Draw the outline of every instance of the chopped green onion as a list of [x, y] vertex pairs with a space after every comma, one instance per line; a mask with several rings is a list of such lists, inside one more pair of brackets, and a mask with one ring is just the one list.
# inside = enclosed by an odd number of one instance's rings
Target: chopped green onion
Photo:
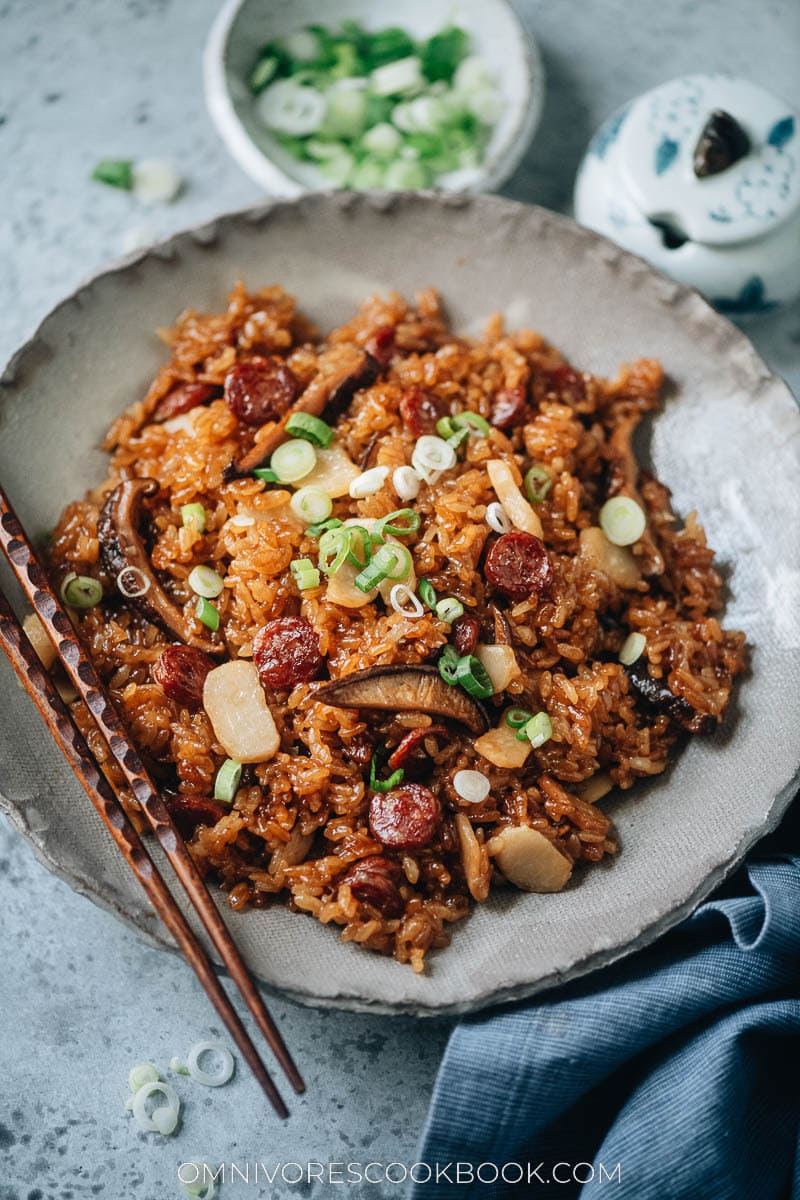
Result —
[[133, 1094], [146, 1084], [160, 1081], [160, 1076], [158, 1070], [153, 1064], [147, 1063], [143, 1063], [135, 1066], [129, 1071], [128, 1081], [130, 1090]]
[[131, 191], [133, 187], [133, 164], [131, 160], [100, 160], [92, 171], [92, 179], [120, 189]]
[[270, 467], [275, 473], [279, 482], [286, 483], [294, 483], [304, 478], [313, 470], [317, 460], [316, 451], [311, 443], [301, 438], [294, 438], [278, 446], [271, 456]]
[[279, 60], [275, 57], [266, 57], [261, 59], [253, 71], [250, 77], [250, 89], [256, 94], [263, 90], [271, 81], [279, 68]]
[[303, 591], [318, 587], [321, 579], [319, 569], [307, 558], [293, 560], [290, 564], [291, 571], [299, 590]]
[[543, 466], [533, 465], [526, 473], [524, 479], [524, 489], [528, 499], [532, 503], [537, 504], [543, 502], [552, 486], [553, 480], [552, 476]]
[[441, 676], [448, 685], [453, 686], [458, 682], [457, 671], [459, 661], [459, 656], [453, 647], [446, 644], [443, 648], [437, 664]]
[[511, 708], [506, 714], [505, 720], [507, 725], [515, 729], [522, 729], [531, 719], [533, 714], [520, 708]]
[[334, 433], [331, 427], [323, 420], [309, 413], [299, 412], [291, 415], [288, 420], [285, 427], [286, 432], [298, 438], [304, 439], [321, 448], [327, 448], [333, 440]]
[[[350, 543], [348, 555], [348, 561], [360, 570], [366, 567], [372, 556], [372, 542], [370, 532], [362, 525], [352, 525], [348, 527], [350, 532]], [[360, 554], [357, 550], [356, 542], [360, 540]]]
[[469, 694], [479, 698], [486, 698], [494, 695], [494, 688], [490, 677], [486, 669], [478, 658], [473, 655], [465, 655], [458, 660], [455, 669], [455, 681], [463, 687]]
[[646, 647], [646, 638], [641, 632], [631, 632], [625, 641], [619, 653], [619, 661], [624, 665], [630, 666], [640, 658]]
[[101, 584], [90, 576], [78, 575], [73, 572], [67, 575], [61, 586], [61, 597], [65, 604], [78, 609], [90, 609], [100, 603], [103, 598], [103, 589]]
[[471, 433], [475, 433], [481, 436], [488, 436], [491, 431], [491, 427], [488, 421], [479, 414], [469, 410], [465, 410], [451, 418], [456, 429], [461, 428], [465, 428]]
[[[421, 522], [421, 516], [411, 508], [404, 508], [392, 512], [380, 519], [373, 527], [372, 536], [373, 542], [384, 539], [388, 536], [399, 537], [409, 536], [419, 530]], [[400, 520], [404, 524], [397, 524]]]
[[436, 425], [437, 434], [446, 440], [452, 437], [456, 433], [456, 429], [452, 416], [445, 416], [437, 420]]
[[344, 523], [338, 518], [332, 518], [320, 523], [316, 523], [308, 527], [305, 532], [307, 536], [314, 538], [320, 537], [326, 530], [341, 527]]
[[384, 793], [403, 782], [405, 772], [403, 768], [397, 768], [386, 780], [378, 780], [377, 771], [387, 756], [385, 749], [374, 753], [370, 762], [369, 786], [372, 791]]
[[531, 717], [524, 727], [517, 732], [517, 739], [521, 741], [528, 739], [534, 749], [539, 748], [552, 737], [553, 729], [551, 720], [548, 714], [544, 710]]
[[274, 483], [278, 482], [278, 476], [276, 472], [269, 468], [258, 468], [253, 471], [254, 476], [266, 483]]
[[199, 621], [213, 632], [219, 630], [219, 610], [204, 597], [199, 596], [197, 602], [195, 610], [196, 615]]
[[456, 69], [467, 53], [469, 42], [469, 36], [464, 30], [456, 26], [449, 26], [430, 37], [420, 50], [423, 69], [426, 78], [431, 81], [441, 80], [449, 83], [453, 79]]
[[196, 595], [210, 599], [216, 598], [223, 592], [224, 582], [221, 576], [213, 569], [203, 564], [194, 568], [190, 573], [188, 579], [188, 585]]
[[291, 498], [290, 507], [293, 513], [302, 521], [317, 525], [327, 520], [332, 511], [332, 501], [330, 496], [320, 488], [307, 486], [299, 489]]
[[366, 594], [386, 579], [401, 580], [407, 577], [412, 567], [411, 555], [406, 548], [400, 545], [390, 545], [384, 544], [356, 577], [354, 581], [356, 587]]
[[214, 788], [214, 799], [223, 803], [232, 803], [239, 787], [242, 773], [242, 763], [228, 757], [220, 767], [216, 776]]
[[183, 527], [189, 528], [195, 528], [198, 533], [204, 533], [206, 529], [206, 511], [203, 505], [196, 503], [181, 505], [180, 512]]
[[170, 1059], [169, 1068], [173, 1073], [183, 1075], [189, 1075], [188, 1067], [176, 1056]]
[[457, 460], [454, 448], [444, 439], [431, 435], [424, 435], [417, 440], [412, 456], [412, 464], [415, 469], [426, 482], [431, 483], [438, 479], [440, 473], [455, 466]]
[[424, 578], [419, 581], [418, 592], [420, 597], [429, 609], [435, 610], [437, 603], [437, 593], [431, 584], [428, 579]]
[[646, 519], [644, 511], [635, 500], [624, 496], [617, 496], [608, 500], [601, 508], [599, 518], [600, 527], [612, 543], [618, 546], [632, 545], [642, 537], [646, 528]]
[[464, 614], [464, 607], [462, 603], [454, 598], [450, 597], [439, 601], [436, 605], [436, 614], [439, 619], [450, 624], [451, 624]]
[[319, 541], [319, 569], [328, 576], [336, 574], [348, 557], [352, 538], [350, 529], [340, 526], [325, 530]]
[[464, 427], [457, 429], [447, 440], [449, 445], [451, 445], [456, 452], [469, 438], [469, 430]]
[[279, 79], [271, 84], [257, 97], [254, 107], [259, 120], [269, 129], [277, 133], [299, 138], [315, 133], [320, 129], [326, 112], [326, 100], [322, 93], [314, 88], [303, 84], [294, 79]]

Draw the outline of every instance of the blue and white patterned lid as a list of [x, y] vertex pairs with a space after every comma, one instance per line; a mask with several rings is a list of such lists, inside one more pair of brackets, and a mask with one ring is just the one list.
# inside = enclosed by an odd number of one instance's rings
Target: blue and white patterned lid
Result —
[[[722, 245], [758, 238], [771, 231], [800, 209], [800, 118], [783, 101], [748, 81], [717, 74], [685, 76], [671, 81], [641, 96], [628, 110], [619, 128], [618, 161], [623, 185], [642, 214], [651, 219], [664, 219], [693, 241]], [[710, 116], [717, 109], [731, 115], [748, 137], [751, 149], [744, 156], [716, 174], [698, 178], [693, 163], [695, 148]]]

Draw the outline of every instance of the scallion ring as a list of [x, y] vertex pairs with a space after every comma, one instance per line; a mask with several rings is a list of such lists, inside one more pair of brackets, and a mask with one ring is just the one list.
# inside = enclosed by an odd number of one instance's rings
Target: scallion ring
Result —
[[430, 435], [424, 435], [417, 440], [412, 456], [412, 466], [426, 482], [431, 482], [433, 478], [438, 478], [440, 473], [455, 466], [457, 460], [454, 448], [444, 439]]
[[553, 477], [544, 467], [534, 464], [526, 473], [524, 477], [524, 491], [529, 501], [535, 505], [543, 502], [551, 488], [553, 483]]
[[416, 498], [420, 492], [421, 480], [417, 473], [412, 467], [405, 465], [395, 469], [392, 476], [392, 481], [395, 491], [401, 500], [411, 500]]
[[456, 428], [452, 416], [446, 416], [437, 420], [436, 425], [437, 434], [442, 438], [446, 440], [450, 439], [456, 432]]
[[334, 435], [333, 429], [323, 420], [309, 413], [297, 412], [290, 416], [285, 426], [285, 430], [294, 437], [304, 439], [320, 448], [327, 448], [332, 442]]
[[290, 569], [299, 590], [303, 591], [319, 587], [321, 579], [319, 569], [307, 558], [293, 560], [290, 564]]
[[293, 438], [283, 443], [275, 449], [270, 460], [270, 467], [277, 477], [277, 481], [284, 483], [294, 483], [303, 479], [313, 470], [317, 460], [316, 450], [310, 442], [300, 438]]
[[418, 590], [419, 596], [427, 607], [432, 610], [435, 610], [437, 603], [437, 594], [435, 590], [428, 579], [424, 578], [419, 581]]
[[443, 648], [437, 664], [441, 676], [448, 685], [453, 686], [458, 682], [457, 671], [459, 660], [459, 656], [452, 646], [446, 644]]
[[469, 433], [474, 433], [481, 436], [488, 436], [491, 431], [491, 427], [488, 421], [479, 414], [470, 410], [464, 410], [451, 419], [456, 429], [463, 428], [467, 428]]
[[242, 774], [242, 763], [228, 757], [222, 765], [216, 775], [214, 789], [214, 799], [223, 803], [230, 804], [234, 799], [239, 786]]
[[336, 574], [348, 557], [351, 543], [351, 532], [349, 528], [339, 526], [325, 530], [319, 541], [319, 569], [328, 576]]
[[[186, 1063], [190, 1076], [196, 1081], [206, 1086], [213, 1087], [221, 1086], [227, 1083], [233, 1075], [235, 1065], [232, 1053], [222, 1043], [209, 1041], [200, 1041], [189, 1050]], [[206, 1054], [215, 1054], [221, 1061], [221, 1069], [213, 1073], [205, 1070], [200, 1066], [200, 1058]]]
[[618, 546], [627, 546], [638, 542], [646, 530], [646, 516], [640, 505], [633, 499], [623, 496], [614, 496], [602, 506], [599, 516], [599, 524], [609, 541]]
[[295, 516], [302, 521], [314, 525], [323, 523], [329, 518], [332, 511], [332, 498], [320, 488], [312, 486], [306, 486], [300, 488], [291, 498], [290, 507]]
[[424, 608], [420, 600], [408, 586], [399, 582], [392, 587], [389, 598], [391, 607], [397, 612], [409, 619], [418, 619], [424, 615]]
[[360, 570], [366, 567], [372, 556], [372, 538], [368, 529], [361, 525], [349, 525], [350, 543], [348, 555], [348, 561]]
[[502, 505], [499, 501], [494, 501], [487, 506], [486, 513], [486, 520], [491, 529], [501, 535], [507, 533], [512, 529], [512, 525]]
[[508, 710], [505, 717], [505, 721], [508, 726], [515, 729], [522, 729], [531, 719], [533, 714], [526, 710], [514, 707]]
[[132, 599], [145, 595], [150, 589], [152, 585], [152, 578], [139, 568], [134, 566], [125, 566], [116, 577], [116, 585], [121, 594], [127, 598]]
[[442, 621], [451, 624], [464, 614], [464, 607], [462, 603], [453, 597], [448, 597], [438, 602], [435, 609], [437, 617]]
[[137, 1092], [140, 1088], [146, 1084], [160, 1081], [160, 1075], [157, 1069], [153, 1064], [147, 1063], [143, 1063], [135, 1066], [129, 1071], [128, 1082], [131, 1093]]
[[[180, 1109], [180, 1103], [176, 1092], [170, 1084], [160, 1081], [155, 1081], [144, 1084], [136, 1091], [131, 1108], [138, 1125], [143, 1132], [157, 1132], [165, 1136], [172, 1134], [177, 1127]], [[149, 1097], [161, 1094], [166, 1102], [148, 1113], [146, 1106]]]
[[277, 472], [269, 468], [258, 468], [253, 471], [253, 476], [259, 479], [266, 483], [274, 483], [278, 482], [278, 477]]
[[65, 604], [78, 609], [89, 609], [101, 602], [103, 598], [103, 589], [101, 584], [91, 576], [78, 575], [73, 572], [66, 576], [61, 587], [61, 597]]
[[197, 619], [213, 633], [219, 629], [220, 618], [218, 609], [205, 597], [199, 596], [196, 603], [195, 612]]
[[354, 579], [355, 586], [366, 594], [385, 580], [403, 580], [410, 574], [413, 564], [410, 552], [403, 545], [393, 544], [384, 544]]
[[374, 525], [372, 533], [373, 541], [378, 540], [383, 541], [387, 536], [400, 537], [409, 536], [419, 530], [421, 522], [421, 517], [416, 511], [410, 508], [404, 508], [391, 512], [382, 518]]
[[486, 669], [479, 659], [473, 655], [465, 655], [459, 658], [455, 668], [455, 682], [461, 685], [469, 694], [478, 698], [488, 698], [494, 694], [494, 688], [490, 677]]
[[198, 503], [191, 503], [180, 506], [180, 513], [183, 527], [189, 528], [193, 528], [199, 533], [204, 533], [206, 529], [207, 516], [204, 506]]
[[551, 719], [546, 712], [542, 711], [533, 716], [517, 734], [517, 739], [521, 741], [528, 739], [535, 750], [552, 738], [553, 730]]
[[187, 581], [190, 588], [196, 595], [210, 599], [217, 598], [222, 592], [224, 588], [224, 581], [217, 571], [206, 565], [195, 566], [190, 573]]
[[340, 527], [344, 524], [340, 518], [331, 518], [320, 523], [316, 523], [308, 527], [305, 532], [307, 536], [314, 538], [320, 537], [326, 530]]

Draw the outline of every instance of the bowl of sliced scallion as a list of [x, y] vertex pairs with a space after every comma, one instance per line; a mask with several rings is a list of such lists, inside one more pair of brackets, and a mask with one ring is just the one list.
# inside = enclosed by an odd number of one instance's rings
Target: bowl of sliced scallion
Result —
[[213, 25], [204, 55], [204, 85], [209, 112], [230, 153], [246, 173], [269, 193], [289, 195], [322, 188], [391, 191], [435, 187], [450, 190], [483, 191], [498, 187], [516, 168], [536, 128], [542, 108], [544, 80], [539, 53], [506, 0], [406, 0], [401, 9], [371, 0], [338, 0], [321, 6], [314, 0], [228, 0]]

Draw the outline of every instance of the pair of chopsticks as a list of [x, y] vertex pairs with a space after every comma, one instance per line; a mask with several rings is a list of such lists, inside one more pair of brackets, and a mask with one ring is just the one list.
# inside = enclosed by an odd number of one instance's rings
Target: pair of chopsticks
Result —
[[[304, 1092], [304, 1082], [179, 832], [75, 630], [49, 580], [4, 491], [0, 487], [0, 546], [27, 598], [44, 627], [71, 682], [87, 706], [186, 893], [272, 1051], [297, 1094]], [[75, 774], [154, 907], [191, 966], [278, 1116], [288, 1117], [287, 1108], [246, 1029], [221, 984], [204, 949], [182, 913], [165, 882], [99, 768], [6, 600], [0, 591], [0, 642], [23, 687], [28, 693]]]

